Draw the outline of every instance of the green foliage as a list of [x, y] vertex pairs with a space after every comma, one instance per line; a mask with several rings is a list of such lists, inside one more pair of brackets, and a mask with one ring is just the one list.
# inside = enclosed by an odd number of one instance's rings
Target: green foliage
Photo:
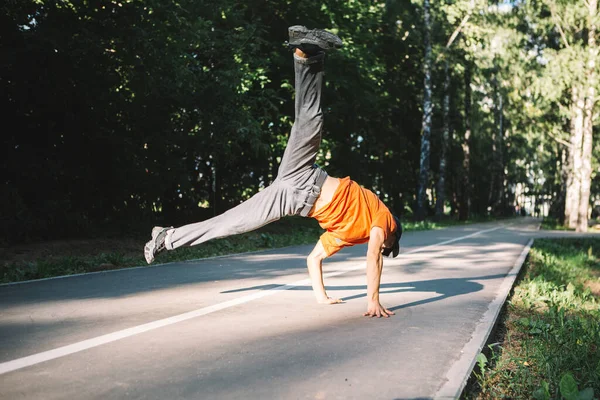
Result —
[[488, 364], [488, 360], [484, 353], [479, 353], [476, 360], [477, 361], [477, 365], [479, 369], [479, 373], [475, 372], [476, 376], [477, 376], [478, 380], [483, 381], [485, 380], [486, 370]]
[[[0, 51], [4, 63], [0, 72], [3, 108], [12, 120], [7, 125], [19, 127], [3, 135], [0, 157], [6, 176], [1, 185], [9, 196], [3, 204], [3, 236], [10, 241], [81, 235], [98, 223], [164, 219], [203, 219], [236, 205], [273, 180], [293, 121], [293, 77], [291, 54], [283, 48], [288, 26], [294, 23], [327, 27], [339, 33], [347, 43], [347, 50], [331, 57], [325, 97], [327, 106], [324, 146], [318, 160], [334, 174], [349, 175], [380, 193], [392, 208], [402, 210], [402, 203], [411, 197], [415, 157], [411, 157], [411, 137], [418, 133], [418, 98], [419, 28], [409, 24], [418, 11], [414, 5], [388, 7], [364, 3], [312, 2], [284, 6], [276, 2], [145, 1], [126, 0], [106, 3], [37, 1], [28, 0], [4, 4]], [[406, 22], [402, 30], [395, 24], [399, 18]], [[410, 33], [408, 40], [400, 40], [405, 31]]]
[[573, 230], [565, 226], [556, 218], [548, 217], [549, 218], [544, 218], [542, 222], [541, 229], [546, 230]]
[[542, 381], [541, 384], [540, 388], [539, 388], [533, 392], [533, 395], [534, 399], [539, 400], [550, 400], [550, 394], [549, 390], [550, 390], [548, 383], [546, 381]]
[[508, 303], [508, 311], [504, 319], [505, 339], [501, 345], [502, 351], [492, 357], [493, 367], [486, 370], [486, 376], [477, 380], [486, 398], [551, 399], [555, 398], [576, 399], [592, 399], [594, 395], [600, 392], [600, 375], [597, 371], [600, 363], [600, 295], [590, 289], [598, 279], [597, 274], [600, 257], [600, 241], [596, 239], [537, 240], [525, 267], [525, 275], [517, 285]]
[[579, 392], [577, 383], [575, 379], [571, 373], [567, 371], [562, 377], [559, 384], [560, 392], [562, 396], [565, 400], [593, 400], [594, 396], [594, 390], [591, 388], [587, 388]]
[[[101, 3], [46, 0], [5, 1], [0, 16], [0, 105], [7, 117], [0, 145], [0, 164], [4, 172], [0, 200], [2, 242], [93, 235], [104, 225], [121, 232], [143, 222], [146, 228], [160, 221], [183, 222], [207, 218], [231, 208], [274, 180], [294, 117], [292, 57], [283, 47], [289, 24], [329, 28], [343, 37], [345, 49], [328, 57], [324, 103], [325, 120], [322, 149], [316, 160], [334, 176], [349, 176], [376, 192], [395, 213], [412, 218], [419, 163], [423, 87], [421, 2], [309, 1], [288, 4], [269, 0], [256, 1], [128, 0]], [[584, 3], [571, 1], [495, 2], [457, 0], [432, 3], [433, 103], [431, 170], [428, 186], [434, 189], [439, 173], [444, 61], [449, 60], [450, 136], [445, 190], [452, 216], [457, 213], [463, 190], [472, 191], [471, 210], [478, 216], [511, 215], [517, 182], [523, 185], [531, 196], [550, 196], [557, 205], [561, 200], [561, 160], [568, 118], [568, 89], [584, 66]], [[462, 141], [468, 121], [472, 125], [470, 171], [464, 171]], [[570, 45], [564, 46], [549, 6], [560, 16]], [[472, 112], [467, 122], [464, 99], [472, 88]], [[431, 216], [436, 195], [433, 189], [427, 201]], [[469, 174], [471, 188], [461, 188], [462, 175]], [[503, 117], [504, 134], [499, 136], [499, 114]], [[593, 193], [598, 193], [598, 178], [592, 184]], [[464, 79], [467, 69], [472, 76], [467, 84]], [[505, 100], [500, 111], [498, 97]]]

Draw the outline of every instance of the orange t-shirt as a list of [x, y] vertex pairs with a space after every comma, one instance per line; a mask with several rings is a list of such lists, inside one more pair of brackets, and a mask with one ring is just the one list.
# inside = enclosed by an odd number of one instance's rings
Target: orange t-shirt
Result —
[[332, 255], [344, 247], [368, 242], [371, 229], [376, 226], [382, 228], [386, 237], [396, 229], [396, 224], [389, 210], [377, 196], [369, 190], [362, 187], [348, 177], [341, 179], [332, 199], [329, 203], [314, 212], [310, 217], [315, 218], [326, 232], [322, 235], [320, 239], [328, 256]]

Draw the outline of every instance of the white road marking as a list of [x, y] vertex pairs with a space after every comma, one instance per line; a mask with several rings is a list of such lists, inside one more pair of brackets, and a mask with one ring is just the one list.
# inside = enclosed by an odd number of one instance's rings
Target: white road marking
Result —
[[[156, 329], [188, 320], [265, 297], [303, 285], [310, 284], [310, 279], [305, 279], [295, 282], [220, 303], [181, 314], [96, 337], [58, 348], [9, 361], [0, 363], [0, 375], [13, 371], [99, 346]], [[462, 240], [478, 235], [504, 228], [505, 224], [498, 227], [480, 231], [471, 234], [412, 250], [401, 254], [401, 255], [414, 253]], [[323, 274], [324, 278], [332, 277], [344, 274], [348, 272], [365, 268], [365, 263], [356, 265], [333, 272]]]

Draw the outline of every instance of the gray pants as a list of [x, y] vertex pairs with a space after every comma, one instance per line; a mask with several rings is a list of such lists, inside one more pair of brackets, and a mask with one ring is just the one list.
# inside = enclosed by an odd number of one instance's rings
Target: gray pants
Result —
[[204, 221], [169, 230], [165, 242], [167, 249], [197, 245], [212, 239], [239, 234], [257, 229], [284, 216], [295, 215], [307, 216], [320, 193], [320, 189], [327, 176], [325, 172], [314, 164], [320, 146], [323, 117], [321, 106], [321, 98], [324, 62], [324, 53], [304, 60], [294, 54], [295, 84], [296, 93], [295, 100], [295, 121], [275, 180], [270, 186], [259, 192], [248, 200], [220, 215]]

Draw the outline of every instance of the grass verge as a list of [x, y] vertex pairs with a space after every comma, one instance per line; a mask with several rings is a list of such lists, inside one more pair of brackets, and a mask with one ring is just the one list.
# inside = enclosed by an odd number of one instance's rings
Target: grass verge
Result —
[[494, 339], [495, 345], [490, 345], [484, 355], [480, 355], [474, 373], [475, 381], [462, 397], [466, 399], [566, 399], [591, 400], [600, 396], [600, 239], [536, 240], [522, 272], [522, 277], [516, 285], [508, 302], [499, 329], [499, 336]]
[[545, 217], [542, 222], [541, 227], [542, 230], [550, 230], [573, 231], [576, 229], [569, 228], [561, 223], [558, 219], [550, 217]]
[[[92, 272], [146, 265], [143, 255], [143, 247], [149, 236], [149, 231], [143, 237], [105, 238], [86, 240], [58, 241], [39, 243], [0, 249], [0, 283], [6, 283], [88, 272]], [[156, 263], [163, 263], [278, 248], [294, 245], [315, 244], [323, 231], [316, 221], [308, 218], [288, 217], [252, 232], [221, 239], [213, 240], [198, 246], [180, 248], [175, 251], [162, 253], [157, 258]], [[403, 222], [403, 229], [408, 231], [438, 229], [453, 225], [466, 224], [450, 219], [441, 221]], [[482, 222], [478, 220], [470, 222]]]

